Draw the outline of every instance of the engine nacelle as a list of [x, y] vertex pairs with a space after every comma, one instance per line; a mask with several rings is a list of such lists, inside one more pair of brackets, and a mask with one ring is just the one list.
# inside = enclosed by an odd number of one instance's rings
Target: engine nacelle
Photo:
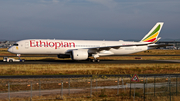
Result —
[[70, 58], [70, 55], [65, 55], [59, 54], [61, 55], [57, 55], [58, 58]]
[[83, 49], [84, 50], [73, 50], [72, 53], [71, 59], [74, 60], [86, 60], [88, 58], [88, 54], [87, 50]]

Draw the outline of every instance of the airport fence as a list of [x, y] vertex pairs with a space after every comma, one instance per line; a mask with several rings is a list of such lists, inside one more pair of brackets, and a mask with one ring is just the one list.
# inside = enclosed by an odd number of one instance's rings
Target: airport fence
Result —
[[89, 77], [73, 78], [41, 78], [35, 79], [37, 78], [31, 79], [26, 78], [20, 79], [0, 79], [0, 99], [3, 100], [9, 101], [20, 100], [28, 101], [45, 100], [55, 99], [59, 100], [66, 99], [70, 99], [71, 100], [75, 98], [90, 98], [97, 99], [110, 98], [114, 100], [119, 100], [119, 99], [128, 101], [137, 100], [142, 100], [146, 101], [153, 100], [157, 100], [155, 101], [162, 100], [170, 101], [172, 100], [176, 101], [180, 95], [180, 75], [172, 76], [173, 75], [155, 76], [137, 76], [139, 81], [140, 82], [133, 82], [132, 79], [133, 75], [132, 75], [128, 77], [127, 76], [123, 77], [124, 76], [116, 77], [118, 76], [113, 77], [101, 76], [102, 77], [96, 76]]

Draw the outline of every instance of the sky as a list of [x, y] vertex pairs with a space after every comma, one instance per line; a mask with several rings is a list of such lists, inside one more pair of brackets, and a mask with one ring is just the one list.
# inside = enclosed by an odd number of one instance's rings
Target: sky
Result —
[[159, 36], [163, 39], [180, 39], [180, 0], [0, 0], [0, 40], [7, 40], [16, 41], [24, 39], [59, 39], [92, 40], [141, 40], [151, 29], [157, 22], [164, 22], [164, 25]]

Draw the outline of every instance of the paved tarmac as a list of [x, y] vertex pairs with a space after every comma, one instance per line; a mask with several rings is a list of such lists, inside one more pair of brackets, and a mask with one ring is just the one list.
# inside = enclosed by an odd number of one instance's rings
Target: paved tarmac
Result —
[[95, 62], [95, 63], [88, 61], [80, 61], [64, 60], [25, 60], [25, 62], [12, 62], [12, 63], [0, 61], [0, 65], [9, 64], [139, 64], [154, 63], [180, 63], [180, 60], [101, 60], [100, 63]]

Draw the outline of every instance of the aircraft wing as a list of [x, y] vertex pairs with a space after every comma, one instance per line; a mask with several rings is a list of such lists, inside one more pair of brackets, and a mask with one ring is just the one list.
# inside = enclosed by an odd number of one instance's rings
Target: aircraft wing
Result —
[[146, 43], [148, 42], [145, 43], [135, 44], [122, 45], [110, 46], [96, 47], [88, 48], [86, 49], [90, 49], [94, 50], [92, 49], [100, 51], [103, 50], [110, 50], [111, 48], [118, 49], [121, 47], [125, 47], [136, 46], [143, 46], [148, 45], [153, 43], [151, 42]]
[[[151, 44], [154, 44], [151, 42], [142, 42], [144, 43], [135, 44], [121, 45], [109, 46], [97, 47], [83, 48], [80, 49], [86, 49], [94, 51], [99, 51], [106, 50], [110, 50], [111, 48], [118, 49], [121, 47], [125, 47], [136, 46], [143, 46]], [[69, 50], [65, 53], [69, 53], [73, 50]]]

